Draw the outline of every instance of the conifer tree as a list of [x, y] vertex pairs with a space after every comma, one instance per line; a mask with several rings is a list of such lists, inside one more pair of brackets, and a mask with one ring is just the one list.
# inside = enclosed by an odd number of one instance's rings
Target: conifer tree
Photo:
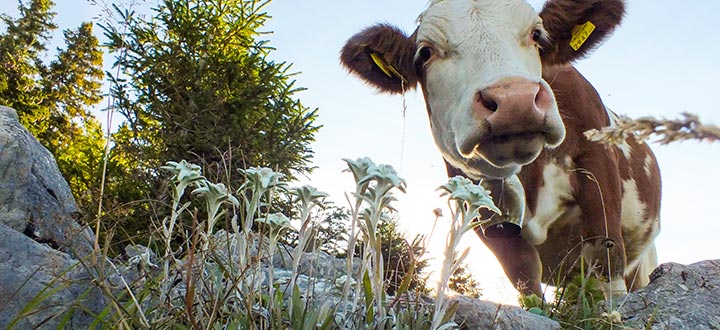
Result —
[[458, 293], [471, 298], [477, 299], [482, 296], [482, 290], [480, 284], [472, 275], [468, 270], [466, 263], [457, 268], [450, 278], [449, 284], [449, 288], [453, 290]]
[[49, 0], [31, 0], [19, 3], [17, 19], [3, 13], [0, 19], [6, 29], [0, 33], [0, 104], [14, 108], [17, 112], [21, 123], [55, 156], [62, 174], [68, 181], [81, 209], [89, 213], [99, 189], [101, 161], [105, 142], [100, 125], [90, 111], [101, 99], [102, 55], [97, 38], [93, 35], [91, 23], [83, 23], [76, 29], [64, 30], [65, 48], [57, 48], [57, 54], [50, 54], [47, 48], [52, 33], [57, 27], [53, 21], [55, 14], [52, 10], [54, 3]]
[[[295, 96], [302, 88], [296, 87], [289, 64], [270, 60], [271, 49], [263, 39], [262, 28], [269, 16], [263, 11], [267, 2], [244, 0], [162, 0], [147, 19], [129, 11], [118, 10], [118, 23], [103, 26], [110, 50], [116, 54], [115, 67], [120, 69], [120, 75], [110, 74], [111, 96], [115, 100], [113, 108], [124, 117], [125, 121], [113, 138], [112, 160], [124, 173], [120, 178], [108, 178], [120, 197], [116, 204], [163, 196], [163, 176], [157, 169], [168, 160], [185, 160], [203, 166], [204, 175], [214, 181], [237, 188], [243, 179], [237, 168], [255, 166], [269, 167], [291, 178], [310, 171], [312, 153], [310, 145], [319, 126], [315, 125], [316, 111], [305, 107]], [[122, 225], [131, 232], [147, 231], [149, 217], [162, 217], [157, 208], [146, 205], [133, 204], [129, 212], [134, 213], [134, 224]]]
[[[149, 169], [154, 169], [166, 161], [183, 159], [206, 166], [206, 172], [225, 172], [224, 161], [233, 161], [234, 165], [271, 167], [289, 176], [309, 172], [312, 152], [309, 147], [319, 126], [312, 125], [317, 113], [300, 104], [294, 95], [303, 88], [296, 88], [288, 64], [271, 61], [268, 56], [272, 49], [262, 39], [262, 28], [269, 16], [261, 10], [267, 2], [240, 0], [165, 0], [155, 9], [152, 19], [142, 20], [127, 12], [121, 13], [123, 24], [127, 24], [127, 32], [122, 34], [120, 26], [106, 28], [110, 49], [119, 51], [115, 62], [122, 70], [120, 77], [111, 77], [113, 84], [112, 95], [117, 99], [116, 108], [127, 120], [116, 137], [118, 151], [134, 155]], [[238, 177], [232, 167], [229, 176]]]

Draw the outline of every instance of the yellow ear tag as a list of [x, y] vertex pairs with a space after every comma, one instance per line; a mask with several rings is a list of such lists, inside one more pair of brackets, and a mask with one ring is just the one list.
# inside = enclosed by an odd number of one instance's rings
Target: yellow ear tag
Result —
[[376, 53], [370, 53], [370, 55], [373, 61], [376, 65], [378, 67], [389, 77], [392, 78], [392, 74], [391, 73], [388, 69], [388, 67], [394, 71], [396, 71], [391, 66], [387, 65], [383, 59]]
[[572, 30], [572, 35], [570, 43], [570, 46], [576, 51], [582, 46], [589, 37], [596, 27], [592, 22], [588, 21], [581, 25], [575, 26]]
[[393, 75], [400, 79], [404, 84], [409, 82], [392, 66], [387, 64], [382, 58], [379, 54], [373, 52], [369, 54], [376, 65], [379, 68], [389, 77], [392, 79]]

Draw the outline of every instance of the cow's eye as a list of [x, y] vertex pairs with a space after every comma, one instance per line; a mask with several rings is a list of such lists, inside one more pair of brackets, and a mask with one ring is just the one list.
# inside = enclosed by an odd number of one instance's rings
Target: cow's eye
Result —
[[531, 32], [531, 37], [534, 42], [538, 43], [541, 41], [542, 35], [542, 31], [539, 29], [533, 29], [532, 34]]
[[429, 60], [430, 60], [434, 53], [435, 52], [431, 45], [424, 44], [420, 44], [417, 52], [416, 59], [416, 63], [420, 64], [424, 64]]

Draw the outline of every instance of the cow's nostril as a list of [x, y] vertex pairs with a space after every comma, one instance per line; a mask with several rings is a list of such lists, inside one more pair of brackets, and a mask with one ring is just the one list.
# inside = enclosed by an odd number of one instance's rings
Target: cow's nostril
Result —
[[487, 109], [494, 112], [498, 109], [498, 106], [497, 102], [496, 102], [486, 95], [485, 91], [481, 91], [477, 93], [478, 101], [479, 102]]
[[543, 110], [548, 108], [551, 107], [552, 103], [553, 103], [553, 99], [549, 91], [545, 89], [542, 85], [539, 85], [539, 88], [535, 96], [535, 101], [534, 99], [535, 107], [539, 110]]

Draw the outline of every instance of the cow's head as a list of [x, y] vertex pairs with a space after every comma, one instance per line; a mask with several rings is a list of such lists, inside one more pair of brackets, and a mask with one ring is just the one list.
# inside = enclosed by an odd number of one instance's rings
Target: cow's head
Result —
[[[352, 37], [342, 50], [341, 61], [352, 72], [383, 92], [400, 93], [420, 84], [424, 93], [434, 138], [444, 157], [450, 164], [472, 177], [504, 178], [518, 172], [522, 166], [533, 161], [545, 147], [555, 147], [564, 140], [565, 130], [553, 92], [542, 76], [543, 67], [568, 63], [585, 55], [618, 25], [624, 13], [623, 0], [550, 0], [539, 15], [523, 0], [434, 0], [418, 19], [418, 29], [409, 37], [398, 29], [388, 25], [372, 26]], [[581, 39], [576, 36], [589, 27], [586, 22], [594, 24], [594, 30], [576, 51], [571, 46], [571, 41], [577, 46]]]

